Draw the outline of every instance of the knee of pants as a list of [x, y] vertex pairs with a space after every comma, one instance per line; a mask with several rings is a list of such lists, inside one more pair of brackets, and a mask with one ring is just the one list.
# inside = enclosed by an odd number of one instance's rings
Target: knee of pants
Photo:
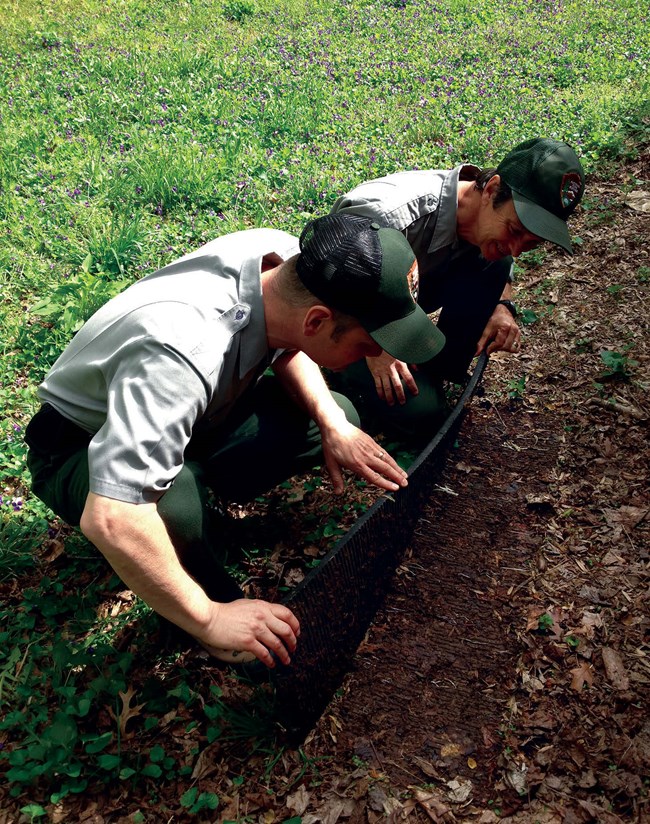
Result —
[[78, 526], [86, 503], [89, 489], [89, 477], [87, 449], [78, 450], [61, 461], [55, 461], [47, 456], [42, 456], [30, 449], [27, 458], [27, 463], [32, 479], [32, 492], [69, 525]]
[[420, 371], [414, 373], [419, 392], [415, 396], [406, 391], [406, 403], [389, 406], [386, 401], [378, 396], [372, 376], [364, 361], [352, 365], [340, 375], [340, 383], [343, 391], [352, 395], [361, 404], [363, 417], [377, 425], [401, 436], [432, 434], [447, 412], [446, 398], [441, 381]]
[[355, 426], [359, 427], [361, 422], [358, 412], [353, 403], [348, 397], [333, 390], [331, 393], [340, 408], [344, 411], [347, 420]]
[[179, 548], [193, 546], [204, 541], [209, 527], [208, 492], [202, 481], [202, 472], [199, 465], [193, 462], [186, 462], [172, 485], [160, 499], [157, 506], [159, 515], [165, 524], [173, 543]]
[[383, 413], [384, 424], [388, 430], [393, 430], [396, 434], [409, 437], [433, 437], [438, 428], [448, 413], [448, 407], [444, 390], [441, 385], [434, 384], [421, 380], [417, 380], [420, 391], [417, 396], [407, 395], [406, 403], [402, 405], [386, 406]]

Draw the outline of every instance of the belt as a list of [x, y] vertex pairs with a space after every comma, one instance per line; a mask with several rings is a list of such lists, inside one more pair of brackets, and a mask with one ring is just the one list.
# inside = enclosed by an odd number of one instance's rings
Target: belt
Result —
[[60, 455], [73, 452], [88, 445], [93, 435], [64, 416], [48, 403], [44, 403], [28, 424], [24, 438], [29, 448], [40, 454], [49, 455]]

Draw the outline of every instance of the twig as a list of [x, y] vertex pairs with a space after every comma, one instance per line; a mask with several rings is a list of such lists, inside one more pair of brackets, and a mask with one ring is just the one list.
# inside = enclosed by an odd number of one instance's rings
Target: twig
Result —
[[597, 398], [592, 398], [589, 403], [589, 405], [596, 405], [619, 413], [623, 415], [628, 415], [642, 421], [647, 419], [649, 416], [636, 406], [616, 401], [612, 399], [608, 400]]

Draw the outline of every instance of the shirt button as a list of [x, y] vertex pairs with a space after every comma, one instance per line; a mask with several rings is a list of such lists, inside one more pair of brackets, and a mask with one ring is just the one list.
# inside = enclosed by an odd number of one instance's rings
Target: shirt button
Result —
[[242, 319], [245, 315], [245, 312], [241, 309], [240, 309], [236, 312], [235, 319], [238, 321]]

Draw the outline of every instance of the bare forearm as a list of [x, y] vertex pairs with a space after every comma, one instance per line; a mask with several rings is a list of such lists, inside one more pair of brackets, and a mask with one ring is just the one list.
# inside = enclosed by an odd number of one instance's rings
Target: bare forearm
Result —
[[331, 477], [335, 492], [343, 492], [344, 484], [341, 468], [348, 468], [371, 483], [383, 489], [394, 491], [407, 483], [406, 474], [389, 454], [369, 436], [348, 421], [343, 411], [338, 405], [328, 389], [317, 365], [303, 353], [292, 353], [293, 357], [280, 359], [276, 364], [276, 374], [286, 388], [316, 422], [321, 430], [325, 463]]
[[509, 281], [504, 287], [500, 300], [511, 300], [513, 296], [513, 289], [512, 285]]
[[290, 395], [312, 419], [316, 421], [320, 428], [335, 426], [344, 421], [345, 415], [334, 399], [325, 381], [318, 365], [302, 352], [290, 352], [283, 355], [274, 364], [274, 370], [276, 375]]
[[194, 636], [201, 637], [210, 621], [211, 603], [204, 591], [186, 572], [181, 565], [155, 504], [135, 505], [109, 499], [90, 493], [81, 521], [82, 530], [104, 555], [124, 583], [153, 609]]
[[180, 563], [155, 504], [135, 505], [112, 500], [90, 493], [80, 522], [83, 532], [102, 552], [125, 584], [155, 610], [195, 637], [214, 655], [226, 650], [249, 651], [269, 667], [275, 666], [274, 654], [286, 665], [290, 662], [290, 654], [295, 648], [300, 629], [298, 620], [286, 606], [253, 599], [240, 599], [226, 603], [211, 601], [203, 590], [185, 571]]

